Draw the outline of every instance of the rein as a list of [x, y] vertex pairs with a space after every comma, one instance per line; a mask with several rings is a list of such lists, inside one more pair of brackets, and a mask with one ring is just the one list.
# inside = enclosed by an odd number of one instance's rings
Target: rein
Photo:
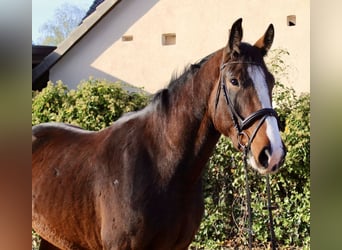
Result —
[[[244, 149], [244, 156], [243, 158], [245, 175], [246, 191], [247, 202], [248, 222], [248, 248], [252, 250], [252, 236], [253, 232], [252, 227], [252, 216], [251, 199], [250, 188], [248, 178], [248, 165], [247, 160], [248, 150], [246, 146]], [[267, 202], [267, 206], [262, 208], [268, 210], [269, 218], [269, 224], [272, 247], [272, 250], [276, 250], [276, 240], [274, 230], [274, 228], [272, 210], [276, 209], [276, 207], [275, 206], [271, 206], [271, 199], [270, 188], [269, 175], [266, 175], [266, 182]]]
[[[248, 221], [248, 245], [249, 249], [252, 249], [252, 217], [251, 198], [249, 185], [248, 178], [248, 165], [247, 158], [250, 147], [258, 131], [268, 116], [274, 116], [277, 120], [279, 126], [279, 119], [277, 114], [275, 110], [271, 108], [264, 108], [257, 111], [244, 118], [237, 112], [231, 99], [229, 95], [229, 92], [222, 76], [222, 70], [229, 64], [236, 64], [241, 63], [261, 65], [254, 62], [233, 62], [235, 61], [222, 64], [220, 68], [220, 86], [219, 86], [216, 94], [215, 109], [216, 110], [219, 100], [221, 89], [223, 90], [224, 95], [234, 126], [238, 133], [238, 142], [239, 148], [242, 148], [244, 153], [244, 158], [243, 156], [245, 174], [246, 190], [247, 201]], [[272, 210], [276, 208], [271, 206], [271, 200], [269, 179], [269, 175], [266, 176], [267, 202], [267, 207], [264, 207], [264, 209], [268, 209], [269, 216], [270, 232], [271, 237], [272, 249], [275, 250], [276, 248], [276, 242], [274, 230], [273, 221]], [[257, 119], [260, 119], [250, 138], [244, 131], [254, 124]], [[248, 141], [245, 145], [241, 141], [243, 137], [248, 137]]]

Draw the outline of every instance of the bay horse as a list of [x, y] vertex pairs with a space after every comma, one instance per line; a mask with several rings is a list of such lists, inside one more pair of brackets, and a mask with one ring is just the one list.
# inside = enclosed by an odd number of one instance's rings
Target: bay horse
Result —
[[208, 56], [198, 63], [188, 67], [180, 77], [172, 79], [168, 87], [158, 92], [149, 105], [142, 110], [124, 115], [110, 126], [100, 131], [89, 131], [73, 126], [61, 123], [46, 123], [32, 127], [32, 227], [42, 238], [40, 249], [54, 249], [177, 250], [187, 249], [200, 225], [204, 210], [204, 203], [202, 193], [202, 173], [221, 134], [230, 138], [237, 150], [249, 146], [248, 157], [251, 166], [262, 174], [275, 173], [285, 159], [285, 148], [280, 135], [276, 114], [272, 107], [271, 98], [274, 79], [264, 63], [264, 57], [272, 44], [274, 36], [274, 29], [271, 23], [265, 33], [253, 46], [242, 41], [242, 19], [238, 19], [231, 27], [227, 45]]

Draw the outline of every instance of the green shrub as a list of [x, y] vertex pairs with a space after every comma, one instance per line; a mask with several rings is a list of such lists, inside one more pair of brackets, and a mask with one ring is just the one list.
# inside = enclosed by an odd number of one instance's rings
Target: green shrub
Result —
[[67, 86], [60, 82], [55, 85], [51, 82], [39, 93], [33, 94], [32, 113], [32, 125], [44, 122], [53, 121], [73, 124], [89, 130], [99, 130], [108, 126], [117, 119], [124, 113], [141, 109], [148, 103], [148, 97], [142, 92], [129, 92], [123, 89], [120, 83], [110, 83], [104, 80], [96, 80], [90, 79], [87, 81], [81, 82], [76, 90], [68, 90]]
[[54, 121], [60, 121], [60, 112], [62, 112], [62, 106], [67, 102], [68, 98], [67, 94], [68, 88], [62, 82], [58, 82], [55, 86], [52, 82], [48, 82], [47, 87], [40, 92], [33, 92], [32, 96], [32, 125], [33, 125], [45, 122]]

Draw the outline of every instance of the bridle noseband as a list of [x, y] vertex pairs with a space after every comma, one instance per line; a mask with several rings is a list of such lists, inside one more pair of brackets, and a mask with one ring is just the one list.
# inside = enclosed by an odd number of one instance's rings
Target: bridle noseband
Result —
[[[242, 63], [247, 64], [252, 64], [261, 65], [254, 62], [238, 62], [234, 61], [232, 62], [228, 62], [221, 65], [220, 70], [220, 85], [217, 91], [215, 105], [215, 110], [216, 110], [219, 100], [221, 89], [223, 90], [224, 96], [235, 128], [236, 128], [238, 136], [239, 147], [245, 148], [249, 148], [257, 132], [265, 120], [267, 116], [274, 116], [277, 120], [279, 126], [279, 121], [277, 113], [273, 108], [264, 108], [257, 111], [244, 118], [237, 112], [231, 99], [228, 92], [229, 92], [223, 78], [222, 74], [222, 70], [229, 64], [238, 64]], [[261, 119], [260, 120], [256, 128], [253, 132], [250, 138], [244, 131], [254, 124], [257, 119]], [[244, 145], [241, 142], [241, 138], [245, 136], [248, 138], [248, 143]]]

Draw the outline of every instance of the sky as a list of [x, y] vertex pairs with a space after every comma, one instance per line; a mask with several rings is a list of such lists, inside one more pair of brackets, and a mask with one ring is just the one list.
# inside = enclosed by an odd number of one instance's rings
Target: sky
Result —
[[78, 7], [87, 11], [93, 2], [93, 0], [32, 0], [32, 41], [36, 43], [37, 39], [42, 35], [39, 32], [39, 28], [46, 22], [49, 20], [53, 20], [54, 12], [54, 11], [65, 3], [69, 3], [69, 4], [78, 6]]

